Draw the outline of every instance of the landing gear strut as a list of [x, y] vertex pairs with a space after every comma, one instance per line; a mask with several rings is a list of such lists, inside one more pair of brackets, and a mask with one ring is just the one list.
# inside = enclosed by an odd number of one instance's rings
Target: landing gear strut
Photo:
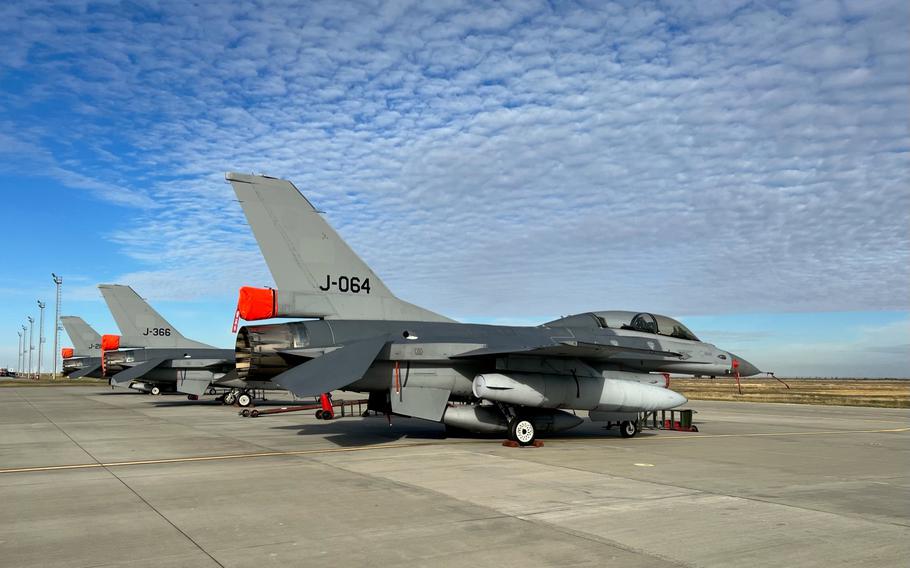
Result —
[[624, 421], [620, 423], [619, 429], [621, 436], [625, 438], [630, 438], [636, 435], [639, 430], [638, 426], [638, 422], [628, 421]]

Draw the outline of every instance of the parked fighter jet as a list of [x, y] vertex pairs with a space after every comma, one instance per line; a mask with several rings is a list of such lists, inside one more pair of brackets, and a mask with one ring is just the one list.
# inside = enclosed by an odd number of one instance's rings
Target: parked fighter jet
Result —
[[74, 379], [86, 376], [101, 378], [101, 335], [85, 322], [82, 318], [75, 316], [61, 316], [61, 322], [67, 334], [72, 341], [73, 347], [65, 347], [61, 349], [62, 363], [62, 371], [65, 376]]
[[[121, 332], [120, 336], [105, 335], [102, 342], [104, 369], [105, 375], [111, 376], [111, 385], [132, 388], [158, 395], [163, 391], [176, 391], [197, 396], [209, 391], [213, 382], [235, 378], [233, 350], [217, 348], [185, 337], [128, 286], [101, 284], [99, 288]], [[249, 405], [251, 394], [245, 390], [233, 396], [243, 396], [244, 405]]]
[[760, 372], [742, 358], [701, 341], [679, 321], [648, 313], [611, 311], [585, 313], [566, 317], [535, 327], [520, 327], [464, 324], [398, 299], [339, 236], [291, 182], [274, 178], [231, 173], [225, 176], [234, 188], [278, 289], [242, 288], [238, 309], [245, 320], [285, 317], [320, 318], [316, 321], [243, 326], [236, 339], [236, 368], [240, 379], [270, 380], [300, 396], [312, 396], [338, 389], [369, 392], [372, 410], [442, 422], [450, 426], [481, 432], [505, 432], [522, 446], [532, 444], [537, 434], [576, 427], [583, 419], [564, 410], [587, 410], [592, 420], [620, 422], [623, 437], [634, 436], [640, 412], [673, 408], [687, 402], [682, 395], [654, 384], [654, 372], [710, 375]]

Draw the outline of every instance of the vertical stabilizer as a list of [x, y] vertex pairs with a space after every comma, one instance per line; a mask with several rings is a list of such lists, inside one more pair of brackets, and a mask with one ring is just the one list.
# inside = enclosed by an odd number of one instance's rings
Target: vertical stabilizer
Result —
[[61, 316], [61, 322], [73, 345], [74, 350], [73, 357], [99, 357], [101, 353], [101, 338], [100, 334], [84, 321], [81, 317], [73, 316]]
[[228, 173], [225, 178], [231, 183], [278, 288], [277, 313], [282, 316], [319, 317], [334, 319], [370, 319], [436, 321], [452, 321], [443, 316], [398, 299], [360, 257], [356, 254], [290, 181], [263, 176]]
[[179, 331], [156, 311], [129, 286], [101, 284], [99, 288], [121, 332], [120, 347], [173, 348], [211, 348], [211, 346], [185, 338]]

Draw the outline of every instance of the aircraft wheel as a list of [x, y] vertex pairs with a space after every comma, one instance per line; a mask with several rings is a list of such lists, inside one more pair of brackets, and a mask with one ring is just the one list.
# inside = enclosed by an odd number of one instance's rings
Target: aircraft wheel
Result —
[[150, 390], [150, 394], [157, 396], [161, 394], [161, 389], [157, 386], [153, 386]]
[[229, 392], [225, 394], [223, 400], [224, 404], [228, 405], [232, 405], [236, 400], [236, 393], [232, 391], [229, 391]]
[[320, 409], [316, 411], [315, 414], [316, 419], [322, 419], [323, 417], [324, 411]]
[[620, 432], [622, 437], [626, 438], [630, 438], [636, 435], [638, 430], [636, 422], [628, 421], [624, 421], [620, 423]]
[[522, 446], [528, 446], [533, 444], [536, 436], [536, 432], [532, 421], [526, 418], [519, 417], [513, 420], [510, 426], [510, 435], [511, 439], [517, 442]]
[[252, 401], [252, 399], [250, 395], [246, 393], [241, 393], [237, 398], [237, 403], [242, 407], [246, 407], [250, 405]]
[[207, 394], [210, 395], [214, 395], [218, 393], [214, 387], [209, 387], [208, 391], [207, 389]]

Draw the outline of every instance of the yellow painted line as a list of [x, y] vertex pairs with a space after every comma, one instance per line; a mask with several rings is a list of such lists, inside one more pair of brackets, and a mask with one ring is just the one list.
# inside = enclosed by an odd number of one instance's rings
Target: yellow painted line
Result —
[[90, 469], [129, 466], [227, 460], [282, 456], [288, 456], [335, 453], [401, 448], [440, 445], [433, 442], [416, 442], [414, 443], [407, 443], [352, 447], [346, 448], [329, 448], [305, 450], [265, 452], [254, 453], [188, 457], [115, 462], [33, 467], [0, 469], [0, 474], [40, 472], [67, 470]]
[[681, 435], [658, 437], [650, 437], [645, 439], [652, 440], [669, 440], [684, 439], [707, 438], [771, 437], [789, 436], [793, 437], [817, 435], [848, 434], [877, 433], [894, 433], [910, 431], [910, 427], [886, 429], [854, 430], [813, 431], [803, 432], [754, 433], [738, 434], [705, 434]]
[[[711, 438], [732, 438], [755, 437], [783, 437], [785, 436], [794, 437], [821, 435], [856, 434], [871, 433], [897, 433], [910, 431], [910, 427], [902, 427], [904, 428], [861, 430], [845, 430], [789, 432], [763, 433], [725, 434], [705, 434], [693, 433], [681, 435], [663, 436], [652, 436], [641, 438], [635, 440], [644, 441], [689, 440]], [[586, 438], [547, 438], [550, 440], [583, 442], [598, 439], [604, 439], [591, 436]]]

